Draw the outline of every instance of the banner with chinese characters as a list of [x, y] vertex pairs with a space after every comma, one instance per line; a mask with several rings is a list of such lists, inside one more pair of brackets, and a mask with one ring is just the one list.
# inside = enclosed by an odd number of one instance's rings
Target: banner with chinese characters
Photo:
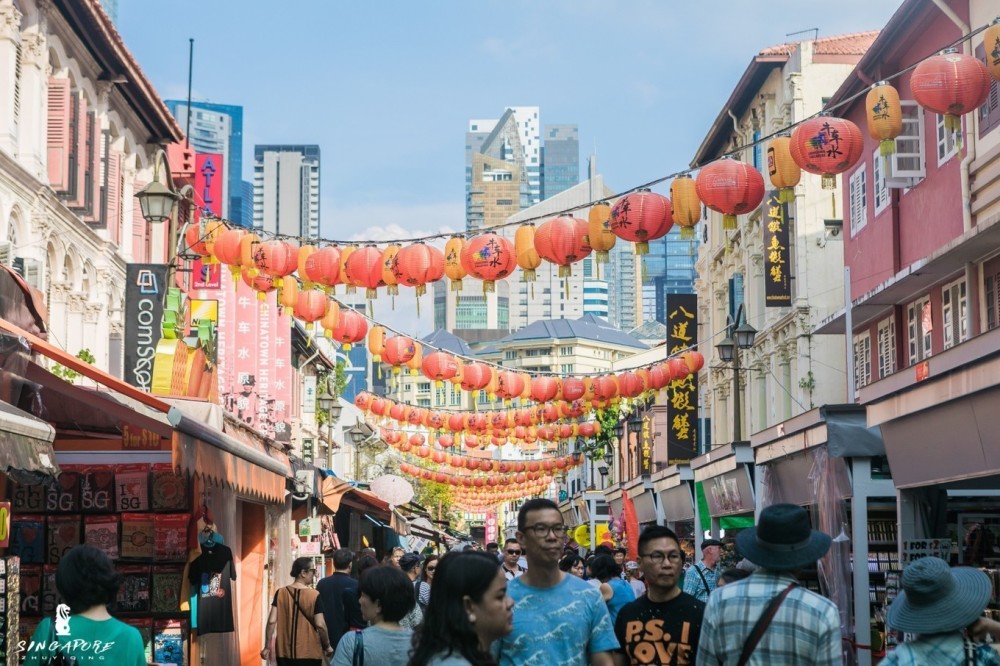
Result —
[[790, 234], [787, 204], [779, 202], [779, 190], [773, 190], [768, 193], [765, 206], [766, 216], [763, 229], [765, 277], [765, 307], [787, 307], [791, 305], [791, 275], [789, 243]]
[[643, 415], [640, 436], [640, 474], [651, 474], [653, 470], [653, 441], [652, 422], [653, 416], [651, 412], [647, 412]]
[[[667, 390], [668, 401], [667, 408], [667, 464], [687, 463], [698, 454], [698, 380], [697, 373], [693, 373], [684, 379], [672, 381]], [[667, 325], [667, 349], [670, 354], [676, 354], [688, 349], [697, 342], [697, 296], [693, 294], [667, 294], [666, 299]]]

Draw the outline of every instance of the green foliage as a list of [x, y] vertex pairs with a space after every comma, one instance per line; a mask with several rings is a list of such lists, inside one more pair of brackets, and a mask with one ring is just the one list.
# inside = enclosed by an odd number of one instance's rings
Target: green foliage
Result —
[[590, 459], [603, 458], [604, 454], [614, 446], [616, 442], [614, 431], [616, 427], [629, 411], [628, 400], [624, 400], [617, 405], [595, 411], [596, 422], [600, 425], [601, 432], [595, 436], [594, 440], [585, 444], [580, 450]]
[[315, 410], [317, 425], [321, 427], [326, 426], [329, 420], [329, 416], [325, 411], [320, 409], [318, 401], [319, 397], [323, 392], [323, 386], [335, 397], [341, 396], [346, 388], [348, 383], [348, 379], [346, 367], [343, 361], [338, 361], [333, 369], [328, 371], [322, 372], [317, 375], [317, 385]]
[[[65, 380], [71, 382], [82, 376], [82, 374], [72, 369], [56, 363], [51, 369], [52, 374]], [[87, 363], [92, 364], [97, 360], [89, 350], [85, 348], [79, 351], [76, 355], [77, 358]]]
[[409, 478], [408, 481], [413, 485], [415, 493], [413, 501], [426, 509], [434, 520], [438, 519], [440, 506], [440, 519], [449, 521], [453, 526], [458, 524], [461, 517], [459, 513], [454, 507], [453, 487], [449, 485], [421, 479]]

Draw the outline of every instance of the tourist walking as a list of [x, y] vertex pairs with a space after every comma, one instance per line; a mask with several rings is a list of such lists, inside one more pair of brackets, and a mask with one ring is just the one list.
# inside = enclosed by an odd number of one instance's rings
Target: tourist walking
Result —
[[[431, 587], [437, 568], [439, 559], [437, 555], [429, 554], [425, 558], [422, 564], [421, 574], [417, 584], [417, 603], [423, 613], [425, 613], [428, 605], [431, 593]], [[495, 560], [496, 555], [492, 554]]]
[[616, 636], [621, 646], [615, 662], [620, 666], [636, 666], [649, 664], [668, 665], [685, 665], [694, 663], [706, 604], [681, 590], [679, 584], [684, 558], [678, 538], [670, 528], [655, 525], [647, 528], [641, 533], [638, 540], [639, 566], [645, 578], [647, 587], [645, 595], [626, 605], [619, 611], [615, 626]]
[[568, 553], [559, 561], [559, 569], [564, 572], [571, 574], [582, 579], [584, 576], [585, 570], [584, 559], [575, 553]]
[[360, 651], [357, 657], [364, 666], [404, 666], [407, 662], [412, 636], [412, 630], [401, 626], [400, 622], [413, 608], [415, 604], [412, 581], [396, 566], [382, 565], [366, 570], [359, 582], [359, 602], [363, 616], [371, 625], [364, 630], [348, 632], [340, 639], [331, 666], [351, 666], [355, 663], [355, 650]]
[[605, 555], [596, 556], [591, 565], [591, 572], [594, 577], [601, 582], [600, 588], [607, 605], [611, 622], [613, 627], [619, 611], [623, 606], [635, 600], [635, 595], [630, 585], [625, 581], [621, 579], [621, 569], [613, 557]]
[[411, 629], [416, 629], [421, 623], [423, 619], [422, 607], [418, 604], [420, 564], [423, 558], [416, 553], [406, 553], [400, 558], [399, 567], [407, 576], [411, 582], [412, 587], [411, 594], [414, 598], [415, 602], [414, 606], [400, 622], [403, 627]]
[[492, 643], [511, 632], [513, 600], [507, 595], [508, 583], [494, 554], [473, 552], [469, 553], [449, 553], [440, 559], [436, 573], [437, 582], [420, 631], [414, 635], [414, 650], [408, 666], [493, 666], [494, 662], [490, 652]]
[[688, 570], [684, 580], [683, 591], [704, 602], [707, 600], [712, 591], [716, 589], [718, 576], [721, 572], [721, 566], [719, 562], [721, 556], [722, 542], [715, 539], [706, 539], [701, 543], [702, 562], [693, 564]]
[[706, 606], [697, 653], [697, 665], [707, 665], [744, 663], [752, 666], [768, 666], [779, 664], [833, 666], [842, 664], [842, 647], [839, 611], [833, 602], [798, 585], [794, 572], [812, 565], [828, 551], [832, 539], [826, 534], [811, 529], [806, 509], [793, 504], [775, 504], [761, 511], [757, 526], [744, 529], [737, 536], [736, 544], [739, 551], [760, 568], [744, 580], [727, 584], [711, 594]]
[[312, 586], [316, 572], [312, 559], [308, 557], [300, 557], [294, 561], [290, 575], [295, 580], [292, 584], [278, 589], [273, 598], [266, 628], [265, 646], [260, 653], [264, 660], [271, 658], [271, 645], [274, 644], [274, 653], [278, 666], [321, 666], [324, 658], [333, 655], [333, 647], [329, 640], [320, 595]]
[[638, 562], [630, 560], [626, 562], [625, 568], [626, 572], [626, 580], [632, 588], [636, 600], [646, 593], [647, 586], [641, 578], [641, 570]]
[[320, 580], [316, 588], [321, 598], [325, 621], [331, 645], [336, 646], [347, 631], [366, 627], [366, 623], [362, 616], [358, 602], [358, 582], [350, 574], [354, 553], [350, 549], [342, 548], [334, 552], [332, 558], [334, 569], [333, 574]]
[[528, 564], [527, 571], [508, 583], [508, 593], [515, 602], [513, 632], [499, 641], [498, 658], [499, 666], [536, 666], [556, 664], [560, 666], [611, 666], [613, 662], [611, 652], [618, 647], [605, 603], [597, 590], [580, 579], [559, 570], [558, 565], [562, 553], [565, 525], [557, 505], [549, 499], [537, 498], [526, 501], [519, 509], [517, 523], [517, 540], [523, 547]]
[[138, 630], [112, 617], [107, 610], [108, 605], [114, 603], [123, 579], [104, 552], [90, 545], [78, 545], [69, 550], [59, 561], [55, 576], [56, 589], [64, 602], [58, 605], [55, 618], [47, 617], [41, 620], [25, 649], [25, 665], [30, 666], [62, 662], [53, 661], [58, 653], [76, 659], [74, 663], [87, 664], [97, 660], [122, 666], [146, 666], [146, 660], [143, 640]]
[[522, 556], [523, 552], [521, 545], [517, 539], [506, 539], [504, 546], [504, 554], [502, 568], [504, 574], [508, 581], [512, 580], [525, 572], [527, 569], [519, 564], [519, 560]]

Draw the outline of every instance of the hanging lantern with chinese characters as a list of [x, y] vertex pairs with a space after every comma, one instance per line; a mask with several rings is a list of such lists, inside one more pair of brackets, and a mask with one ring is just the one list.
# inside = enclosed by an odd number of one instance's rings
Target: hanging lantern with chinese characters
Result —
[[434, 351], [423, 358], [421, 365], [421, 370], [426, 377], [434, 381], [437, 387], [441, 387], [444, 381], [450, 380], [457, 372], [458, 368], [457, 360], [452, 354], [441, 351]]
[[989, 94], [991, 84], [990, 75], [985, 64], [974, 57], [960, 53], [954, 49], [947, 49], [939, 54], [926, 59], [918, 64], [911, 75], [910, 84], [914, 100], [924, 108], [944, 116], [944, 125], [947, 131], [957, 132], [961, 130], [960, 116], [971, 112], [982, 106]]
[[680, 235], [681, 239], [692, 240], [695, 235], [695, 227], [701, 219], [701, 202], [698, 196], [695, 181], [690, 176], [685, 174], [675, 179], [671, 184], [670, 190], [671, 194], [672, 216], [674, 223], [681, 228]]
[[294, 272], [298, 266], [298, 248], [291, 242], [280, 240], [271, 240], [259, 244], [253, 254], [254, 264], [259, 272], [271, 276], [276, 287], [281, 287], [284, 277]]
[[309, 255], [305, 261], [306, 275], [299, 275], [305, 280], [322, 286], [332, 291], [336, 284], [341, 282], [340, 264], [341, 254], [337, 246], [326, 246]]
[[[541, 258], [535, 247], [534, 241], [536, 230], [535, 226], [531, 224], [519, 226], [515, 233], [515, 254], [518, 265], [522, 270], [523, 281], [532, 283], [536, 280], [536, 270], [541, 263]], [[533, 295], [533, 284], [532, 285], [532, 299]]]
[[880, 155], [885, 157], [896, 152], [895, 140], [902, 130], [902, 113], [899, 95], [895, 88], [886, 81], [880, 81], [872, 85], [866, 97], [866, 119], [869, 135], [880, 142]]
[[461, 236], [456, 236], [449, 239], [445, 244], [444, 257], [444, 274], [450, 281], [450, 287], [452, 291], [461, 291], [462, 287], [462, 280], [466, 276], [467, 272], [462, 263], [462, 252], [465, 245], [465, 241]]
[[591, 248], [587, 242], [588, 228], [587, 221], [564, 215], [546, 221], [537, 228], [534, 239], [535, 247], [540, 257], [559, 266], [558, 277], [567, 278], [572, 275], [571, 264], [582, 260], [590, 254]]
[[859, 128], [852, 121], [823, 114], [807, 120], [796, 126], [792, 131], [790, 149], [792, 158], [800, 168], [810, 173], [822, 176], [822, 188], [827, 189], [836, 189], [836, 175], [844, 172], [856, 164], [861, 157], [864, 146], [864, 141]]
[[402, 248], [397, 255], [397, 269], [395, 272], [398, 282], [415, 288], [417, 298], [426, 293], [426, 285], [442, 278], [444, 274], [444, 256], [441, 251], [425, 243], [419, 242]]
[[509, 240], [494, 233], [486, 233], [475, 237], [466, 243], [461, 253], [461, 262], [466, 274], [483, 281], [483, 293], [495, 292], [495, 281], [509, 276], [516, 266], [513, 245]]
[[648, 254], [649, 242], [660, 238], [668, 233], [674, 224], [670, 199], [644, 188], [621, 197], [612, 209], [609, 224], [610, 229], [617, 237], [635, 243], [635, 254], [640, 255]]
[[696, 191], [700, 200], [710, 209], [723, 214], [722, 229], [727, 230], [735, 229], [737, 216], [749, 213], [758, 207], [763, 199], [764, 191], [763, 177], [753, 166], [727, 157], [711, 163], [701, 169], [696, 179]]
[[397, 245], [390, 245], [382, 252], [382, 280], [387, 286], [387, 294], [394, 297], [398, 294], [398, 279], [396, 276], [397, 254], [401, 248]]
[[609, 263], [609, 252], [615, 245], [617, 237], [610, 228], [611, 212], [611, 206], [606, 202], [600, 202], [591, 207], [588, 214], [588, 241], [595, 254], [595, 264]]
[[778, 189], [778, 200], [782, 203], [791, 203], [795, 200], [794, 189], [801, 179], [801, 169], [792, 158], [791, 151], [791, 137], [782, 135], [775, 138], [769, 143], [767, 150], [767, 166], [769, 178], [772, 186]]

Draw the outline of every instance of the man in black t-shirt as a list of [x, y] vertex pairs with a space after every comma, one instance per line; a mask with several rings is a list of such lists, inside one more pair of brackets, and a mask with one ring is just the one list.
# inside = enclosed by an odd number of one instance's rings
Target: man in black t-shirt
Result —
[[646, 594], [635, 601], [628, 603], [620, 610], [615, 625], [615, 632], [621, 647], [615, 658], [616, 666], [637, 666], [641, 665], [676, 666], [694, 664], [705, 604], [682, 591], [678, 585], [683, 563], [683, 554], [677, 537], [672, 530], [661, 526], [650, 526], [641, 533], [638, 544], [639, 565], [644, 575], [647, 588]]
[[322, 601], [326, 623], [331, 645], [336, 649], [343, 634], [352, 629], [363, 629], [367, 624], [361, 614], [358, 597], [358, 581], [350, 576], [350, 572], [355, 553], [349, 549], [342, 548], [335, 551], [332, 558], [335, 570], [333, 574], [320, 580], [316, 587]]

